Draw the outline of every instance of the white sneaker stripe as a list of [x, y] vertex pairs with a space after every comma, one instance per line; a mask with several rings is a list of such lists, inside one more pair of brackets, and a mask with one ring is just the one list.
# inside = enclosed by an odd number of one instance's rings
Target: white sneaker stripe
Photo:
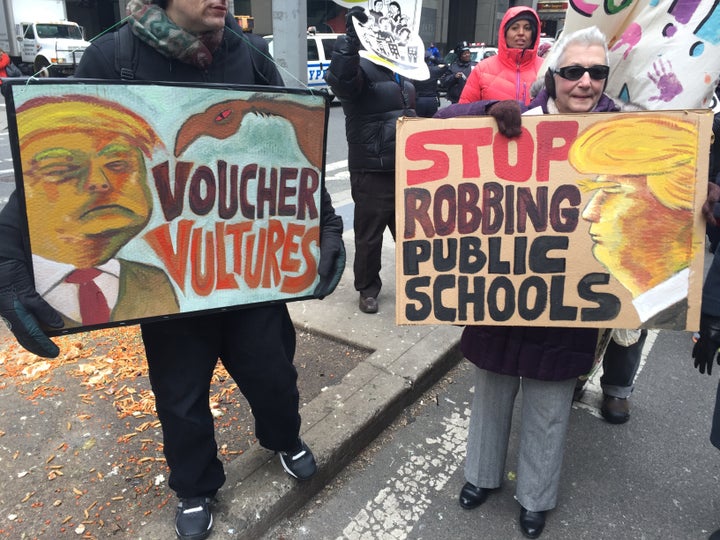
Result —
[[202, 506], [198, 506], [196, 507], [191, 508], [187, 509], [184, 509], [182, 513], [185, 514], [187, 514], [199, 512], [203, 511], [203, 507]]

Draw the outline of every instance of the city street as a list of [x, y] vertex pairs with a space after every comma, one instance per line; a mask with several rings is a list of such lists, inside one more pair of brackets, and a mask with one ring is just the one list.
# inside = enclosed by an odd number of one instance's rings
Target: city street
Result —
[[[557, 510], [549, 513], [543, 538], [550, 540], [603, 539], [642, 540], [660, 539], [702, 540], [720, 526], [720, 453], [708, 441], [719, 368], [709, 377], [692, 368], [690, 332], [651, 332], [645, 347], [647, 358], [637, 380], [629, 423], [615, 426], [602, 421], [598, 412], [600, 393], [596, 384], [586, 392], [582, 402], [573, 404]], [[465, 480], [463, 474], [465, 443], [473, 385], [472, 365], [465, 360], [403, 414], [321, 493], [298, 513], [262, 538], [266, 540], [297, 539], [459, 539], [506, 540], [523, 538], [517, 523], [519, 507], [514, 498], [517, 430], [514, 423], [504, 485], [476, 510], [462, 510], [456, 499]], [[516, 407], [515, 424], [520, 419]]]

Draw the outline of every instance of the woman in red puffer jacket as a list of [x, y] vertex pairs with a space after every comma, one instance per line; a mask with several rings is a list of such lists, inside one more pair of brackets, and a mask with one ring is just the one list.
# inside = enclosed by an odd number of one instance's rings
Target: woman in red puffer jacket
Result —
[[[0, 78], [4, 78], [8, 76], [6, 71], [11, 62], [11, 60], [9, 56], [4, 50], [0, 49]], [[1, 85], [1, 80], [0, 83]]]
[[490, 57], [478, 63], [471, 72], [460, 97], [459, 103], [469, 103], [482, 100], [499, 99], [514, 99], [526, 105], [531, 101], [530, 89], [544, 60], [537, 55], [540, 38], [540, 21], [536, 12], [525, 5], [509, 8], [503, 17], [498, 34], [498, 54]]

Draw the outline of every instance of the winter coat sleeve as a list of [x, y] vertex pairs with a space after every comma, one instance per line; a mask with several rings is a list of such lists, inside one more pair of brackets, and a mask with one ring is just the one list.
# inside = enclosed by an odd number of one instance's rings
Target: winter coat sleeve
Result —
[[497, 103], [497, 100], [487, 100], [485, 101], [478, 101], [470, 103], [454, 104], [439, 109], [434, 116], [434, 118], [450, 118], [458, 116], [484, 116], [488, 114], [488, 110], [493, 104]]
[[702, 313], [716, 317], [720, 317], [720, 249], [717, 248], [703, 287], [702, 302]]
[[457, 83], [457, 78], [455, 77], [455, 73], [448, 65], [448, 67], [440, 79], [440, 83], [443, 88], [447, 90], [449, 89]]
[[342, 99], [353, 100], [361, 93], [364, 85], [365, 77], [363, 70], [360, 67], [360, 58], [356, 45], [344, 35], [340, 35], [336, 40], [331, 57], [331, 62], [325, 75], [325, 79], [335, 95]]
[[323, 234], [328, 233], [342, 235], [343, 231], [343, 225], [342, 218], [338, 215], [336, 213], [332, 203], [331, 196], [324, 186], [323, 186], [321, 194], [321, 226]]
[[29, 262], [23, 239], [23, 234], [20, 225], [21, 220], [20, 211], [20, 207], [16, 192], [12, 192], [7, 203], [0, 212], [0, 260], [5, 259], [15, 259]]
[[469, 103], [482, 100], [482, 94], [479, 64], [471, 72], [467, 80], [459, 101], [459, 103]]

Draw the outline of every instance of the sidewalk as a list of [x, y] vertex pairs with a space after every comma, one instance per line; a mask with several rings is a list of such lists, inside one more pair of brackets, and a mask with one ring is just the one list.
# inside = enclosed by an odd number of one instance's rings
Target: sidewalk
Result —
[[[0, 325], [0, 337], [6, 348], [0, 350], [0, 401], [0, 509], [0, 539], [50, 535], [54, 538], [110, 538], [150, 540], [174, 538], [175, 495], [167, 484], [160, 426], [152, 409], [142, 347], [136, 327], [108, 333], [89, 333], [63, 337], [61, 357], [47, 361], [20, 350], [4, 325]], [[376, 315], [361, 314], [352, 282], [353, 230], [344, 234], [349, 261], [337, 290], [325, 299], [288, 304], [299, 334], [313, 333], [372, 352], [358, 363], [347, 347], [331, 347], [317, 362], [328, 380], [334, 373], [348, 373], [338, 382], [327, 380], [325, 389], [304, 398], [301, 384], [302, 435], [316, 456], [320, 472], [309, 482], [299, 483], [284, 472], [276, 455], [252, 442], [252, 419], [246, 425], [228, 405], [248, 409], [236, 392], [219, 402], [226, 415], [217, 419], [218, 443], [228, 479], [217, 497], [212, 538], [257, 539], [276, 522], [307, 503], [405, 408], [458, 362], [459, 327], [395, 326], [394, 244], [387, 234], [383, 256], [383, 290], [379, 298], [380, 310]], [[235, 387], [229, 379], [214, 389], [222, 396], [225, 388]], [[343, 364], [354, 369], [338, 369]]]

